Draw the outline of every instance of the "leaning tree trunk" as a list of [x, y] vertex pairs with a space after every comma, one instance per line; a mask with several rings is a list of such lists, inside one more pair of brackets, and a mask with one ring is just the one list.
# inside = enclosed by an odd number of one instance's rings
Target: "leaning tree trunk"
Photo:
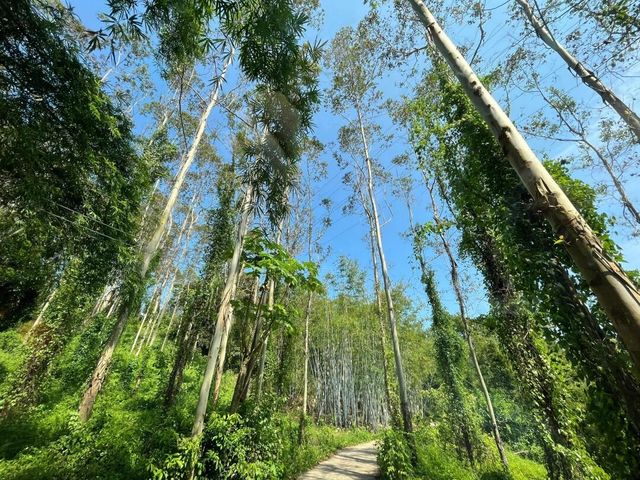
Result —
[[525, 0], [515, 0], [521, 7], [523, 12], [535, 31], [538, 37], [550, 48], [555, 51], [578, 76], [582, 82], [598, 94], [602, 99], [606, 103], [616, 112], [627, 125], [640, 143], [640, 117], [621, 99], [612, 92], [593, 71], [589, 69], [564, 48], [555, 38], [548, 28], [544, 21], [536, 16], [530, 4]]
[[241, 209], [241, 220], [237, 232], [236, 240], [232, 257], [229, 262], [227, 278], [221, 296], [214, 333], [210, 342], [207, 363], [201, 386], [192, 432], [193, 437], [200, 435], [203, 431], [205, 418], [211, 386], [215, 372], [223, 335], [232, 313], [232, 302], [235, 296], [235, 286], [240, 270], [240, 263], [243, 246], [248, 227], [253, 205], [254, 188], [247, 184]]
[[51, 291], [47, 297], [44, 303], [40, 309], [37, 317], [25, 336], [25, 340], [28, 340], [35, 330], [36, 332], [42, 322], [47, 311], [58, 291], [59, 286], [55, 286]]
[[544, 167], [511, 121], [475, 74], [472, 69], [439, 25], [422, 0], [409, 0], [434, 43], [453, 71], [467, 94], [494, 134], [510, 163], [571, 256], [577, 268], [596, 296], [632, 357], [637, 369], [640, 369], [640, 290], [628, 277], [619, 264], [608, 255], [601, 242], [556, 182]]
[[357, 107], [358, 120], [361, 137], [363, 144], [364, 157], [367, 169], [367, 186], [369, 201], [373, 219], [375, 237], [380, 261], [387, 305], [387, 311], [392, 341], [395, 362], [396, 374], [398, 382], [400, 400], [400, 404], [404, 429], [407, 433], [411, 433], [413, 429], [406, 382], [402, 361], [395, 313], [392, 296], [392, 286], [387, 267], [382, 240], [381, 230], [374, 192], [372, 168], [368, 145], [361, 113], [359, 107]]
[[[442, 244], [449, 261], [450, 267], [450, 275], [459, 309], [460, 317], [462, 321], [464, 333], [469, 348], [469, 352], [484, 396], [491, 423], [492, 432], [497, 449], [504, 469], [508, 472], [509, 468], [508, 462], [496, 419], [491, 396], [485, 381], [477, 356], [474, 343], [471, 334], [471, 330], [466, 313], [466, 309], [458, 272], [458, 266], [450, 245], [446, 237], [441, 229], [437, 229]], [[428, 186], [434, 220], [439, 227], [442, 224], [437, 205], [431, 189]]]
[[[142, 249], [139, 262], [137, 276], [138, 281], [142, 283], [146, 277], [150, 263], [158, 248], [168, 220], [175, 205], [187, 174], [195, 158], [207, 124], [208, 119], [212, 110], [217, 103], [218, 98], [225, 74], [232, 60], [231, 54], [226, 61], [207, 105], [200, 118], [199, 123], [190, 148], [183, 161], [175, 180], [165, 207], [159, 219], [155, 230], [151, 238]], [[86, 389], [79, 407], [79, 413], [81, 421], [85, 421], [90, 418], [96, 398], [102, 388], [110, 366], [113, 354], [130, 315], [133, 299], [129, 298], [121, 307], [118, 318], [94, 370], [89, 385]]]

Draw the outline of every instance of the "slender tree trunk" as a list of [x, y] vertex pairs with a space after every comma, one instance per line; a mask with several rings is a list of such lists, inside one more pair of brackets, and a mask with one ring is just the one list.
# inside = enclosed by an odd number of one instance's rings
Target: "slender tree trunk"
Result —
[[[485, 401], [490, 418], [493, 437], [504, 469], [508, 472], [509, 468], [508, 462], [499, 430], [490, 394], [483, 375], [481, 367], [479, 363], [471, 333], [471, 328], [467, 318], [465, 304], [459, 277], [458, 266], [448, 241], [442, 230], [438, 229], [439, 236], [449, 261], [451, 278], [456, 298], [459, 308], [459, 312], [473, 365], [477, 375]], [[437, 205], [431, 188], [427, 186], [429, 192], [434, 220], [439, 227], [442, 224]]]
[[[137, 275], [140, 282], [144, 282], [151, 261], [157, 250], [167, 222], [174, 207], [187, 174], [194, 160], [204, 133], [210, 113], [216, 104], [225, 74], [232, 60], [231, 54], [226, 61], [220, 76], [212, 93], [208, 104], [201, 116], [191, 147], [186, 155], [175, 180], [165, 207], [158, 221], [157, 226], [150, 240], [142, 249]], [[79, 409], [80, 420], [85, 421], [89, 419], [97, 396], [103, 386], [112, 357], [121, 335], [125, 327], [130, 314], [131, 300], [122, 306], [119, 316], [93, 373], [88, 387], [85, 391]]]
[[222, 339], [226, 326], [229, 322], [232, 311], [231, 303], [235, 295], [234, 286], [240, 271], [240, 259], [245, 237], [247, 232], [253, 204], [253, 185], [247, 185], [245, 192], [241, 210], [241, 220], [239, 225], [233, 254], [229, 264], [227, 279], [221, 296], [214, 333], [210, 342], [207, 364], [202, 383], [192, 431], [192, 437], [200, 435], [203, 431], [210, 390], [217, 364]]
[[384, 378], [385, 399], [389, 414], [393, 421], [395, 416], [393, 405], [391, 399], [391, 392], [388, 363], [386, 354], [387, 348], [382, 309], [382, 302], [380, 292], [380, 285], [376, 255], [375, 228], [372, 215], [368, 215], [370, 230], [370, 251], [372, 260], [372, 264], [374, 285], [374, 292], [376, 303], [376, 317], [378, 318], [379, 324], [383, 372]]
[[233, 325], [234, 313], [229, 311], [227, 319], [225, 321], [225, 325], [223, 335], [221, 339], [219, 354], [216, 367], [214, 385], [214, 390], [212, 396], [212, 402], [214, 405], [217, 403], [219, 396], [222, 378], [224, 371], [229, 334]]
[[544, 21], [536, 16], [530, 4], [525, 0], [516, 0], [528, 20], [539, 38], [550, 48], [555, 51], [578, 76], [582, 82], [598, 94], [602, 99], [606, 103], [616, 112], [627, 125], [640, 143], [640, 118], [624, 101], [614, 94], [614, 92], [605, 85], [598, 76], [570, 53], [558, 42], [548, 28]]
[[489, 126], [516, 172], [538, 206], [566, 247], [577, 268], [596, 296], [632, 357], [637, 369], [640, 369], [640, 291], [622, 269], [606, 252], [601, 242], [536, 156], [508, 117], [480, 81], [464, 58], [443, 31], [422, 0], [409, 0], [437, 48], [451, 68], [469, 97]]
[[305, 315], [304, 341], [303, 358], [303, 400], [298, 435], [298, 444], [301, 445], [304, 439], [304, 435], [308, 406], [308, 380], [309, 358], [309, 323], [313, 296], [311, 292], [309, 292]]
[[[158, 332], [166, 311], [168, 305], [172, 297], [176, 278], [180, 269], [180, 264], [184, 259], [188, 250], [193, 227], [196, 222], [198, 217], [195, 212], [195, 202], [193, 202], [190, 211], [190, 220], [186, 231], [185, 240], [182, 250], [174, 263], [175, 263], [171, 279], [165, 291], [166, 298], [161, 304], [155, 320], [150, 329], [151, 331], [149, 335], [148, 334], [147, 346], [151, 346], [155, 341]], [[195, 257], [199, 257], [196, 253]], [[178, 243], [179, 245], [180, 240], [179, 238]]]
[[258, 370], [258, 380], [256, 394], [256, 400], [259, 401], [261, 400], [264, 384], [264, 376], [266, 364], [266, 359], [268, 351], [269, 335], [267, 335], [262, 346], [259, 365]]
[[399, 391], [401, 412], [402, 413], [404, 430], [408, 433], [412, 433], [413, 429], [405, 376], [403, 367], [392, 295], [392, 287], [387, 267], [386, 259], [383, 246], [380, 224], [374, 192], [372, 166], [363, 121], [359, 107], [357, 107], [358, 121], [363, 145], [364, 157], [367, 169], [367, 187], [375, 231], [375, 235], [382, 273], [386, 298], [388, 318], [390, 327]]

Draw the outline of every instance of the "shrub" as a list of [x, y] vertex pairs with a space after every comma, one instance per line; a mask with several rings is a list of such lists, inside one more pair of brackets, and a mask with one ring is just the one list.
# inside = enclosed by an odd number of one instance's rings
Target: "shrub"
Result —
[[404, 434], [393, 430], [389, 430], [385, 432], [378, 454], [378, 462], [380, 467], [382, 479], [389, 480], [402, 480], [414, 478], [414, 474], [413, 467], [411, 463], [411, 450], [405, 439]]

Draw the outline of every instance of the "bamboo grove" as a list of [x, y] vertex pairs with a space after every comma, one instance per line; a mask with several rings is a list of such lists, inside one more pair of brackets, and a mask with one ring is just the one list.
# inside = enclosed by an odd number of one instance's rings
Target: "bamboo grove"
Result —
[[3, 0], [0, 13], [0, 477], [10, 479], [154, 478], [159, 479], [293, 479], [342, 447], [376, 439], [382, 479], [468, 479], [635, 480], [640, 476], [640, 292], [638, 272], [640, 120], [637, 111], [640, 2], [632, 0], [507, 2], [384, 0], [336, 8], [336, 3], [287, 0], [116, 0], [64, 4], [56, 0]]

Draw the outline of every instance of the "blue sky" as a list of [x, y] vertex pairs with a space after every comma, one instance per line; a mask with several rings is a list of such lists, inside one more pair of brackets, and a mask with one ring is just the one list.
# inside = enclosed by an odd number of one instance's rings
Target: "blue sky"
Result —
[[[343, 215], [340, 207], [348, 196], [350, 187], [341, 184], [341, 173], [332, 156], [332, 145], [336, 140], [339, 127], [345, 124], [345, 119], [332, 115], [324, 105], [315, 118], [315, 135], [328, 147], [320, 158], [329, 164], [328, 176], [316, 186], [315, 199], [318, 204], [323, 197], [330, 197], [334, 204], [333, 225], [326, 231], [322, 243], [331, 248], [331, 255], [321, 269], [325, 273], [335, 266], [338, 256], [343, 255], [356, 259], [365, 269], [369, 269], [370, 261], [367, 239], [367, 229], [362, 215]], [[392, 280], [405, 283], [411, 296], [419, 303], [423, 303], [424, 296], [413, 261], [410, 242], [404, 234], [408, 227], [408, 216], [404, 199], [395, 197], [390, 186], [383, 185], [378, 188], [378, 203], [382, 218], [384, 242]], [[513, 45], [521, 41], [523, 29], [517, 22], [510, 22], [510, 2], [487, 0], [486, 5], [492, 14], [485, 24], [486, 40], [480, 51], [481, 61], [478, 73], [485, 73], [502, 62], [504, 53]], [[310, 29], [307, 36], [329, 41], [339, 29], [346, 26], [354, 26], [365, 16], [368, 7], [359, 1], [322, 0], [321, 5], [324, 11], [324, 21], [318, 29]], [[594, 94], [570, 74], [562, 61], [554, 55], [549, 55], [540, 64], [540, 72], [547, 85], [552, 84], [569, 91], [576, 98], [588, 101], [594, 99]], [[512, 117], [516, 122], [522, 121], [536, 111], [549, 112], [542, 100], [533, 93], [518, 89], [509, 93]], [[394, 140], [389, 148], [381, 149], [372, 148], [376, 160], [393, 172], [390, 159], [406, 150], [406, 134], [395, 127], [387, 117], [378, 119], [383, 131], [394, 134]], [[471, 266], [462, 262], [469, 309], [472, 315], [486, 311], [487, 306], [479, 277]], [[439, 287], [446, 306], [452, 311], [456, 310], [455, 301], [448, 280], [448, 266], [444, 258], [435, 252], [428, 252], [427, 256], [435, 268]], [[640, 268], [640, 244], [623, 228], [614, 230], [614, 237], [621, 246], [628, 261], [627, 268]], [[73, 0], [71, 4], [84, 23], [91, 28], [97, 28], [96, 13], [105, 9], [103, 1]], [[551, 158], [574, 152], [576, 148], [573, 144], [530, 138], [531, 145], [539, 155], [548, 154]], [[477, 23], [447, 26], [447, 33], [457, 45], [473, 45], [479, 37]], [[616, 92], [632, 104], [640, 89], [640, 78], [606, 78]], [[390, 72], [377, 82], [388, 97], [397, 99], [402, 93], [411, 94], [397, 85], [398, 72]], [[418, 222], [430, 219], [423, 193], [417, 191], [413, 208]], [[573, 172], [580, 178], [589, 182], [602, 180], [602, 175], [589, 169]], [[634, 201], [640, 202], [640, 188], [637, 178], [626, 186]], [[614, 201], [604, 199], [601, 207], [611, 213], [620, 213]], [[322, 72], [321, 87], [327, 87], [330, 82], [330, 72]], [[500, 102], [506, 99], [506, 92], [496, 91], [495, 95]], [[416, 31], [417, 47], [424, 35], [422, 31]], [[575, 20], [569, 19], [565, 25], [567, 29], [575, 25]], [[637, 75], [640, 71], [637, 66], [630, 74]], [[222, 118], [222, 112], [217, 111], [213, 115]], [[418, 57], [417, 62], [426, 62], [425, 58]], [[217, 124], [215, 117], [210, 123]]]

